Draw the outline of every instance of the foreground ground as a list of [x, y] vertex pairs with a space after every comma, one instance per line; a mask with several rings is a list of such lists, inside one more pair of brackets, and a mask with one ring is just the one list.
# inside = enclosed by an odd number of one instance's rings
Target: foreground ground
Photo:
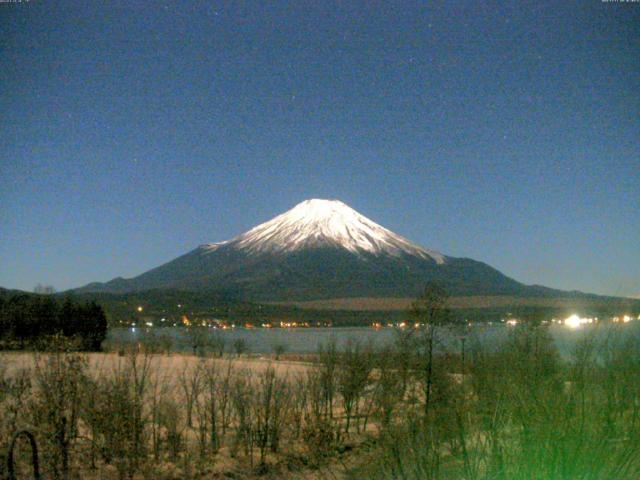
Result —
[[[199, 436], [211, 421], [206, 412], [201, 411], [204, 393], [205, 383], [217, 381], [204, 375], [225, 375], [225, 379], [219, 379], [225, 386], [218, 386], [221, 400], [230, 404], [234, 380], [246, 375], [250, 382], [257, 382], [272, 375], [291, 383], [302, 382], [315, 367], [311, 361], [303, 361], [298, 354], [295, 361], [271, 356], [226, 356], [222, 358], [204, 358], [199, 356], [182, 354], [152, 354], [87, 353], [78, 355], [89, 378], [115, 381], [125, 373], [127, 382], [136, 383], [134, 368], [146, 379], [148, 391], [142, 393], [146, 405], [141, 407], [141, 414], [154, 417], [158, 426], [157, 439], [146, 439], [151, 442], [157, 442], [156, 449], [175, 450], [169, 453], [152, 455], [156, 460], [153, 465], [139, 466], [135, 472], [126, 472], [126, 467], [92, 460], [96, 468], [85, 468], [89, 455], [81, 445], [77, 447], [78, 463], [75, 467], [75, 478], [99, 479], [124, 478], [132, 474], [132, 478], [274, 478], [297, 479], [346, 478], [345, 473], [353, 455], [350, 447], [331, 459], [309, 466], [303, 449], [290, 443], [287, 454], [272, 452], [265, 453], [262, 467], [257, 465], [260, 461], [256, 452], [238, 453], [236, 433], [221, 433], [215, 451], [191, 456], [190, 450], [201, 448]], [[37, 388], [37, 377], [50, 367], [65, 376], [73, 376], [73, 372], [63, 371], [70, 366], [56, 361], [54, 366], [49, 363], [54, 356], [46, 353], [22, 352], [0, 352], [0, 369], [3, 379], [29, 378], [26, 382]], [[28, 458], [22, 458], [18, 478], [30, 478]], [[237, 428], [237, 421], [231, 413], [227, 419], [219, 418], [221, 422], [227, 422], [226, 429]], [[39, 428], [27, 421], [19, 425], [37, 433]], [[45, 477], [56, 478], [56, 474], [47, 468], [45, 461]], [[351, 441], [354, 445], [365, 437], [353, 434]], [[171, 418], [161, 418], [167, 414], [160, 410], [168, 407]], [[89, 435], [90, 426], [84, 425], [82, 435]], [[255, 449], [254, 440], [250, 440], [250, 450]], [[184, 414], [188, 408], [191, 419], [187, 419]], [[27, 399], [18, 392], [21, 402]], [[15, 412], [9, 412], [10, 416], [21, 416]], [[247, 397], [239, 400], [251, 402]], [[287, 402], [281, 396], [278, 401]], [[7, 445], [4, 437], [1, 445]], [[131, 439], [119, 438], [125, 442]], [[223, 414], [213, 412], [218, 417]], [[26, 443], [21, 446], [27, 450]]]
[[[354, 341], [343, 345], [327, 344], [312, 356], [290, 358], [227, 355], [221, 357], [150, 353], [143, 345], [118, 348], [118, 353], [87, 354], [68, 352], [64, 343], [52, 345], [48, 353], [0, 353], [0, 454], [4, 471], [12, 436], [25, 428], [36, 437], [44, 479], [180, 479], [231, 478], [464, 480], [597, 479], [635, 480], [640, 477], [640, 338], [625, 326], [612, 326], [583, 336], [565, 359], [559, 355], [547, 327], [530, 324], [514, 327], [505, 338], [489, 345], [461, 335], [458, 354], [434, 354], [436, 327], [399, 331], [393, 344], [377, 348]], [[20, 478], [31, 478], [27, 443], [20, 441], [15, 452]]]

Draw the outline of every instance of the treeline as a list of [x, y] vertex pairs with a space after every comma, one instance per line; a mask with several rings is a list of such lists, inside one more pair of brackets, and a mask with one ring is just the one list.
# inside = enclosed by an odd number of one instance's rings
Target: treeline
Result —
[[34, 295], [22, 293], [0, 295], [0, 349], [14, 349], [45, 348], [50, 338], [54, 336], [63, 336], [73, 340], [75, 347], [81, 350], [100, 351], [101, 342], [105, 339], [107, 330], [107, 320], [103, 308], [94, 302], [79, 302], [67, 297], [61, 301], [49, 295]]
[[[108, 293], [77, 293], [74, 298], [84, 301], [97, 301], [105, 310], [110, 327], [128, 327], [133, 321], [140, 325], [149, 320], [156, 326], [171, 326], [175, 323], [181, 326], [183, 316], [187, 316], [192, 323], [217, 319], [236, 324], [250, 323], [254, 324], [288, 322], [307, 323], [313, 326], [324, 326], [328, 324], [337, 327], [369, 326], [373, 323], [398, 323], [407, 320], [406, 310], [363, 311], [301, 308], [293, 305], [280, 305], [253, 303], [224, 292], [210, 291], [181, 291], [170, 289], [157, 289], [145, 291], [118, 294]], [[574, 302], [569, 298], [566, 305], [553, 306], [508, 304], [494, 307], [469, 307], [452, 309], [449, 315], [457, 321], [475, 322], [496, 322], [501, 319], [516, 318], [525, 321], [549, 321], [553, 318], [565, 318], [578, 311], [583, 316], [606, 318], [626, 312], [636, 315], [640, 313], [640, 301], [628, 304], [613, 301], [590, 305]], [[159, 323], [163, 317], [165, 322]]]

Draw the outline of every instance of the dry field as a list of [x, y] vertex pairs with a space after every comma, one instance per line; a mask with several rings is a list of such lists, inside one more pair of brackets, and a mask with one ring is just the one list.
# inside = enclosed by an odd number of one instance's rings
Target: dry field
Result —
[[[191, 355], [127, 353], [45, 354], [29, 352], [1, 352], [0, 357], [0, 378], [10, 387], [0, 399], [4, 415], [0, 417], [0, 456], [5, 453], [10, 432], [21, 429], [32, 431], [40, 443], [41, 464], [47, 478], [66, 478], [62, 471], [66, 468], [70, 478], [106, 479], [253, 478], [317, 479], [322, 478], [341, 478], [351, 460], [349, 452], [335, 453], [334, 428], [348, 442], [359, 442], [364, 434], [344, 431], [344, 411], [335, 393], [330, 395], [331, 418], [326, 421], [326, 399], [319, 388], [315, 391], [317, 411], [311, 404], [313, 384], [318, 388], [318, 368], [309, 362], [278, 360], [268, 357], [245, 357], [205, 358]], [[70, 465], [62, 467], [56, 438], [61, 434], [72, 438], [65, 447]], [[29, 460], [23, 443], [18, 456], [22, 478], [29, 478]], [[327, 439], [312, 438], [316, 422], [333, 430]], [[72, 430], [64, 424], [70, 419], [76, 423]]]
[[[178, 353], [167, 354], [155, 354], [149, 356], [150, 366], [151, 371], [174, 381], [186, 370], [193, 369], [204, 362], [226, 368], [230, 367], [235, 370], [246, 370], [255, 373], [262, 373], [269, 368], [273, 368], [279, 376], [295, 376], [305, 374], [313, 365], [309, 362], [281, 360], [277, 361], [269, 356], [242, 357], [238, 358], [231, 356], [223, 359], [213, 358], [204, 359], [194, 355]], [[116, 371], [122, 368], [128, 359], [116, 353], [86, 353], [82, 354], [87, 360], [90, 372], [103, 374]], [[22, 369], [33, 369], [39, 356], [31, 352], [0, 352], [0, 366], [10, 376]]]

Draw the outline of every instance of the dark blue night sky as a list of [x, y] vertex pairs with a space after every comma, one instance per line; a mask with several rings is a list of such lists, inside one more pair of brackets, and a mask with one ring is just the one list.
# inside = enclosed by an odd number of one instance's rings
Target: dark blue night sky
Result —
[[522, 282], [615, 295], [640, 295], [640, 3], [566, 2], [300, 2], [280, 3], [36, 1], [0, 4], [0, 286], [31, 290], [38, 281], [62, 289], [139, 274], [207, 242], [228, 239], [308, 198], [338, 198], [373, 220], [427, 248], [484, 261]]

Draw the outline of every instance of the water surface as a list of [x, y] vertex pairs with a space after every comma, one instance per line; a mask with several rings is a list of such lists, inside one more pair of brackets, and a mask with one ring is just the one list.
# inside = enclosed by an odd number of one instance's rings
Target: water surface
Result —
[[[238, 328], [226, 330], [214, 329], [207, 329], [208, 339], [223, 338], [227, 351], [232, 351], [233, 342], [238, 339], [244, 339], [250, 353], [272, 353], [277, 345], [283, 346], [288, 353], [309, 353], [316, 352], [319, 346], [334, 340], [340, 347], [350, 340], [373, 344], [378, 347], [392, 343], [398, 334], [395, 328], [346, 327], [344, 328], [294, 328], [250, 329]], [[640, 338], [640, 322], [636, 321], [623, 325], [585, 325], [575, 330], [563, 325], [552, 325], [548, 327], [558, 349], [563, 357], [569, 358], [579, 340], [594, 334], [599, 341], [608, 338]], [[467, 345], [471, 345], [475, 340], [487, 345], [498, 344], [513, 327], [500, 324], [472, 326], [465, 330], [441, 329], [439, 337], [440, 349], [455, 350], [460, 349], [460, 338], [465, 337]], [[145, 341], [154, 336], [169, 336], [172, 340], [172, 348], [177, 351], [190, 351], [192, 342], [184, 328], [169, 327], [152, 329], [115, 328], [109, 330], [107, 341], [113, 343]]]

